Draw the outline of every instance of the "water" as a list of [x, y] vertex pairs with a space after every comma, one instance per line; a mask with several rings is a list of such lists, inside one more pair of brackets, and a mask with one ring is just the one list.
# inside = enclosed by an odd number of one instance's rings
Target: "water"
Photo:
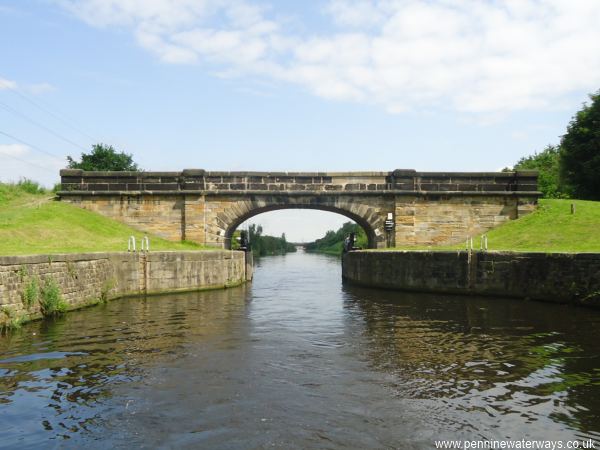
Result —
[[235, 449], [268, 448], [433, 448], [436, 439], [598, 439], [600, 435], [600, 312], [581, 308], [520, 301], [403, 293], [354, 287], [341, 284], [340, 264], [337, 258], [299, 253], [261, 259], [251, 285], [228, 290], [158, 297], [125, 299], [68, 314], [57, 321], [31, 323], [10, 336], [0, 338], [0, 445], [9, 448], [212, 448]]

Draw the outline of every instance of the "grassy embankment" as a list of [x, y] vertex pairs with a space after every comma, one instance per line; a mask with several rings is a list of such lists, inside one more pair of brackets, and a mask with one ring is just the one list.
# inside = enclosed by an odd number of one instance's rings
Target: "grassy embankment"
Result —
[[[600, 202], [577, 200], [540, 199], [537, 211], [517, 220], [508, 222], [488, 232], [488, 250], [550, 252], [600, 252]], [[465, 249], [465, 242], [450, 246], [420, 247], [420, 249], [441, 250]], [[476, 249], [480, 247], [480, 235], [473, 236], [473, 244]], [[403, 250], [415, 249], [415, 247], [396, 247]], [[575, 213], [571, 215], [571, 204], [575, 204]]]
[[356, 247], [367, 248], [368, 246], [368, 239], [363, 229], [355, 223], [351, 222], [345, 222], [341, 228], [336, 231], [328, 231], [324, 237], [317, 240], [306, 245], [306, 251], [310, 253], [318, 253], [338, 256], [342, 254], [344, 240], [350, 233], [354, 232], [356, 235]]
[[[0, 184], [0, 256], [31, 254], [46, 254], [112, 251], [126, 251], [129, 236], [135, 236], [139, 246], [140, 239], [146, 234], [128, 226], [95, 213], [64, 203], [53, 200], [53, 194], [42, 190], [34, 183], [27, 182], [18, 184]], [[149, 235], [151, 250], [201, 250], [201, 246], [186, 242], [172, 242]]]

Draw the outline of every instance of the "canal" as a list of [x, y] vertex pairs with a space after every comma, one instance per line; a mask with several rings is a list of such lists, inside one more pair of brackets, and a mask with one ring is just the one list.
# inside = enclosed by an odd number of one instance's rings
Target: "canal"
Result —
[[214, 448], [237, 449], [268, 448], [434, 448], [435, 439], [529, 439], [566, 440], [600, 438], [600, 312], [581, 308], [523, 301], [416, 294], [343, 286], [339, 258], [301, 253], [260, 259], [252, 284], [228, 290], [120, 300], [71, 313], [54, 321], [34, 322], [0, 340], [0, 448]]

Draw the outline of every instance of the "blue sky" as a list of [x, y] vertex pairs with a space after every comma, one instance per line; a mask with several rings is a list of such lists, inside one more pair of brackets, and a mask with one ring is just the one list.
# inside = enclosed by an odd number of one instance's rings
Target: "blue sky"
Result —
[[[600, 3], [595, 0], [539, 0], [485, 1], [463, 0], [324, 0], [312, 2], [233, 0], [0, 0], [0, 133], [0, 149], [0, 181], [30, 177], [49, 185], [56, 182], [66, 154], [76, 156], [96, 142], [105, 142], [127, 152], [146, 170], [180, 170], [187, 167], [220, 170], [332, 171], [409, 169], [438, 171], [495, 171], [558, 141], [572, 115], [600, 84]], [[312, 239], [345, 219], [316, 213], [284, 211], [262, 220], [268, 233], [287, 231], [293, 240]]]

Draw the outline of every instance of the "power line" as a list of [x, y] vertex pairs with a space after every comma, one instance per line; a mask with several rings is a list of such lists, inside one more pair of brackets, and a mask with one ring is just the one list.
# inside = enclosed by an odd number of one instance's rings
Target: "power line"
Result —
[[67, 138], [49, 128], [42, 124], [30, 118], [24, 114], [9, 106], [2, 102], [0, 102], [0, 107], [1, 107], [10, 112], [21, 117], [30, 123], [42, 129], [60, 139], [87, 152], [86, 148]]
[[0, 135], [1, 134], [13, 140], [29, 147], [39, 152], [43, 153], [47, 155], [63, 162], [64, 162], [63, 158], [61, 158], [56, 155], [46, 151], [38, 147], [20, 139], [12, 135], [2, 131], [0, 131]]
[[10, 154], [2, 153], [0, 153], [0, 155], [5, 156], [7, 156], [11, 158], [34, 167], [38, 168], [51, 173], [56, 174], [56, 172], [55, 171], [42, 166], [23, 159]]
[[41, 101], [36, 101], [26, 95], [20, 90], [14, 86], [4, 83], [3, 86], [8, 89], [39, 109], [43, 111], [61, 122], [68, 127], [95, 142], [100, 142], [99, 140], [91, 136], [87, 133], [74, 125], [73, 123], [69, 123], [73, 119], [69, 119], [64, 113], [58, 114], [50, 110], [48, 106], [44, 106]]

